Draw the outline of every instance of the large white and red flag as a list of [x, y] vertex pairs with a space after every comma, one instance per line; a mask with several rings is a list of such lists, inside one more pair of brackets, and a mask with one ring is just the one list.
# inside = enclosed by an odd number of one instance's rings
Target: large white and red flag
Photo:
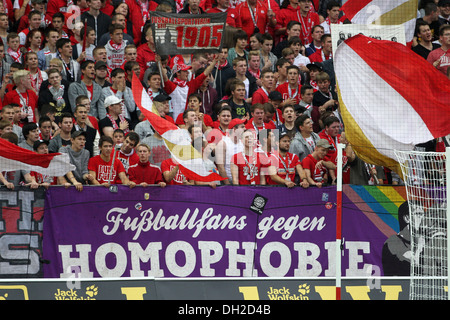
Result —
[[450, 131], [450, 80], [424, 59], [402, 44], [385, 40], [376, 40], [363, 35], [357, 35], [346, 40], [337, 48], [334, 60], [334, 65], [338, 90], [340, 109], [344, 123], [346, 136], [359, 156], [366, 162], [388, 167], [399, 173], [394, 150], [408, 151], [413, 149], [415, 145], [448, 135]]
[[33, 171], [50, 176], [62, 176], [70, 171], [75, 170], [75, 166], [71, 163], [68, 155], [64, 153], [38, 154], [34, 152], [20, 147], [4, 139], [0, 139], [0, 171], [5, 171], [9, 172], [18, 170]]
[[159, 116], [153, 108], [153, 103], [147, 92], [143, 87], [139, 79], [133, 73], [132, 86], [133, 94], [136, 104], [157, 133], [162, 137], [173, 158], [178, 164], [181, 171], [188, 180], [193, 180], [197, 181], [208, 182], [224, 180], [218, 173], [211, 172], [206, 169], [203, 161], [202, 154], [193, 147], [191, 139], [187, 130], [184, 130], [172, 123]]
[[352, 22], [353, 24], [378, 26], [397, 25], [403, 25], [405, 29], [405, 37], [407, 45], [411, 44], [414, 34], [418, 10], [418, 0], [347, 0], [341, 8], [341, 10], [346, 18]]

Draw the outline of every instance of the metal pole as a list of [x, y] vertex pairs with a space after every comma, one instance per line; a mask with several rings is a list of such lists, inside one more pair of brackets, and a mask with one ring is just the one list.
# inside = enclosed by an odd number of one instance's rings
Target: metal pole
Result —
[[450, 218], [450, 194], [449, 190], [450, 182], [450, 175], [448, 171], [450, 167], [450, 147], [446, 147], [445, 150], [445, 159], [446, 157], [445, 164], [446, 186], [446, 202], [447, 234], [447, 292], [448, 300], [450, 300], [450, 270], [449, 266], [450, 260], [450, 230], [449, 226]]
[[119, 148], [120, 150], [120, 146], [119, 145], [115, 145], [114, 148], [114, 150], [112, 162], [109, 175], [108, 180], [108, 184], [111, 184], [112, 174], [114, 166], [115, 159], [116, 157], [116, 153]]
[[336, 300], [341, 300], [341, 265], [342, 255], [341, 251], [342, 239], [342, 187], [343, 151], [346, 144], [338, 143], [337, 148], [337, 171], [336, 180], [337, 184], [336, 217], [336, 244], [335, 253], [336, 257], [335, 261], [336, 275]]

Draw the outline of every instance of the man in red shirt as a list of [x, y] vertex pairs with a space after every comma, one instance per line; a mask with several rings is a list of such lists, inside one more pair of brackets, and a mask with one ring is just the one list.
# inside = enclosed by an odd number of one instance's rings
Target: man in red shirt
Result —
[[136, 61], [138, 62], [141, 69], [139, 78], [142, 82], [144, 74], [148, 67], [155, 63], [156, 51], [152, 33], [151, 24], [147, 24], [144, 30], [145, 38], [148, 41], [138, 46], [137, 51], [137, 57]]
[[242, 134], [242, 141], [245, 149], [241, 152], [234, 154], [231, 159], [231, 173], [234, 186], [235, 185], [266, 185], [266, 180], [264, 175], [262, 172], [263, 165], [261, 161], [261, 154], [255, 152], [255, 144], [256, 140], [252, 131], [248, 130]]
[[433, 64], [434, 67], [445, 75], [448, 76], [447, 70], [450, 65], [450, 24], [445, 24], [440, 27], [439, 32], [439, 42], [441, 43], [441, 47], [431, 51], [427, 57], [427, 61]]
[[165, 180], [167, 184], [172, 185], [189, 185], [194, 183], [192, 181], [192, 183], [186, 180], [186, 178], [182, 172], [181, 171], [177, 162], [172, 158], [166, 158], [161, 164], [161, 170], [163, 173], [164, 180]]
[[299, 0], [300, 12], [299, 21], [301, 24], [301, 36], [302, 44], [305, 46], [313, 41], [312, 36], [312, 30], [313, 26], [320, 24], [320, 20], [319, 15], [311, 10], [311, 2], [308, 0]]
[[230, 0], [217, 0], [217, 6], [211, 8], [207, 10], [207, 13], [217, 13], [226, 12], [227, 14], [226, 24], [229, 26], [236, 27], [236, 20], [237, 16], [235, 12], [235, 9], [230, 7]]
[[264, 121], [265, 109], [264, 105], [260, 103], [256, 103], [251, 106], [251, 115], [253, 117], [249, 120], [245, 126], [245, 129], [250, 130], [254, 130], [257, 134], [259, 130], [266, 129], [276, 129], [276, 128], [275, 124], [271, 121], [266, 123]]
[[[146, 22], [149, 18], [150, 12], [155, 10], [158, 5], [155, 1], [149, 0], [128, 0], [124, 1], [128, 6], [129, 10], [129, 19], [131, 19], [133, 28], [133, 34], [134, 42], [137, 46], [141, 43], [141, 39], [143, 30], [142, 30]], [[144, 32], [145, 35], [145, 29]]]
[[28, 119], [28, 122], [33, 122], [37, 123], [39, 121], [38, 106], [38, 96], [32, 88], [30, 73], [28, 70], [19, 70], [13, 73], [13, 80], [17, 88], [5, 94], [3, 101], [3, 105], [14, 104], [21, 106], [22, 120], [26, 123], [25, 119]]
[[288, 81], [279, 85], [275, 90], [282, 94], [283, 101], [282, 106], [299, 104], [301, 100], [301, 86], [299, 83], [299, 69], [296, 65], [291, 65], [286, 68], [287, 76]]
[[247, 34], [249, 39], [252, 34], [257, 33], [264, 33], [268, 25], [273, 27], [276, 25], [275, 14], [273, 10], [269, 9], [265, 3], [260, 1], [254, 0], [249, 0], [240, 3], [235, 7], [236, 15], [236, 27], [244, 30]]
[[107, 136], [101, 136], [99, 143], [100, 154], [89, 159], [88, 168], [89, 173], [92, 177], [91, 184], [96, 185], [103, 185], [108, 187], [112, 184], [121, 184], [126, 185], [132, 188], [136, 185], [135, 182], [129, 180], [126, 174], [125, 169], [121, 161], [116, 157], [113, 165], [113, 141], [111, 137]]
[[259, 89], [254, 92], [252, 98], [252, 104], [260, 103], [263, 104], [269, 102], [269, 94], [274, 88], [275, 84], [275, 80], [273, 72], [270, 70], [265, 70], [261, 72], [260, 78], [262, 85]]
[[139, 160], [138, 162], [130, 166], [128, 171], [129, 179], [138, 185], [145, 187], [152, 185], [157, 184], [162, 187], [167, 186], [163, 179], [162, 173], [160, 168], [150, 163], [149, 159], [151, 151], [149, 147], [145, 144], [139, 144], [136, 148], [136, 150]]
[[322, 47], [321, 49], [317, 49], [314, 53], [309, 56], [311, 63], [318, 62], [323, 62], [332, 58], [332, 39], [330, 34], [324, 34], [321, 38]]
[[278, 151], [271, 154], [271, 163], [268, 170], [267, 184], [274, 185], [282, 184], [289, 188], [295, 187], [295, 177], [297, 172], [300, 179], [300, 185], [306, 189], [309, 185], [305, 172], [298, 157], [298, 156], [289, 152], [291, 137], [285, 132], [281, 132], [279, 138]]
[[138, 144], [140, 139], [138, 133], [131, 131], [125, 137], [124, 141], [121, 146], [117, 154], [117, 158], [121, 161], [124, 166], [126, 172], [128, 173], [128, 169], [139, 161], [139, 157], [136, 152], [135, 148]]
[[312, 154], [306, 155], [308, 156], [302, 160], [302, 166], [305, 172], [309, 185], [320, 187], [327, 182], [328, 177], [327, 174], [327, 169], [324, 165], [323, 160], [326, 155], [331, 147], [327, 140], [323, 139], [319, 139], [316, 144], [316, 146]]

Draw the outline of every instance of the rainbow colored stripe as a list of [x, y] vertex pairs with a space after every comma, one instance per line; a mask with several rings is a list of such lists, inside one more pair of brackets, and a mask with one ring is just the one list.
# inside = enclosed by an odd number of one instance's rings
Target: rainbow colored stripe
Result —
[[[343, 185], [343, 192], [354, 205], [363, 212], [370, 221], [387, 237], [399, 233], [398, 212], [398, 208], [403, 202], [407, 200], [406, 191], [404, 186], [371, 186], [349, 185]], [[343, 214], [345, 217], [346, 204], [343, 202]]]

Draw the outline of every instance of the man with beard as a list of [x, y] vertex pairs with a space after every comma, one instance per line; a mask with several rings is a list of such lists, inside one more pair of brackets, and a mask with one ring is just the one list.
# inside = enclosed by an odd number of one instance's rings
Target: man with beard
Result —
[[284, 185], [289, 188], [296, 186], [295, 179], [296, 173], [300, 178], [300, 184], [303, 188], [307, 188], [309, 185], [306, 175], [300, 162], [298, 156], [289, 152], [291, 137], [286, 133], [280, 133], [278, 148], [278, 152], [274, 152], [272, 155], [272, 162], [268, 169], [267, 184], [274, 185]]
[[305, 171], [306, 175], [309, 185], [316, 186], [319, 188], [326, 184], [328, 179], [327, 170], [323, 163], [324, 158], [328, 153], [331, 146], [327, 140], [323, 139], [319, 139], [316, 144], [314, 151], [310, 154], [302, 161], [302, 165]]

